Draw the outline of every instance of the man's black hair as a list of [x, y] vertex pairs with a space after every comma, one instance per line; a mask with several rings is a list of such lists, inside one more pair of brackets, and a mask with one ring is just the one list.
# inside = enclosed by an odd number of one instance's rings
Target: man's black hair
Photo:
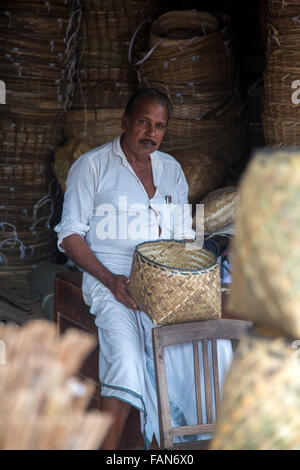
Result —
[[172, 105], [168, 96], [164, 93], [154, 88], [141, 88], [132, 95], [127, 104], [125, 110], [125, 115], [130, 116], [133, 110], [137, 103], [144, 100], [148, 100], [157, 102], [161, 104], [166, 107], [167, 113], [167, 121], [169, 121], [170, 116], [172, 109]]

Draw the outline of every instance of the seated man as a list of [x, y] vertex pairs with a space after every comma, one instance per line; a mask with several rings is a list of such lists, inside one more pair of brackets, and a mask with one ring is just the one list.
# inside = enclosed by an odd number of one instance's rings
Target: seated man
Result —
[[[178, 162], [171, 156], [158, 150], [166, 130], [170, 115], [171, 105], [167, 96], [154, 89], [142, 89], [132, 96], [127, 105], [122, 121], [123, 134], [112, 142], [90, 151], [80, 157], [71, 168], [68, 177], [61, 222], [54, 228], [58, 233], [58, 246], [84, 270], [82, 288], [84, 298], [95, 318], [99, 334], [100, 349], [99, 370], [101, 386], [101, 410], [110, 412], [114, 418], [114, 422], [103, 445], [103, 449], [118, 449], [125, 422], [132, 405], [141, 411], [141, 424], [146, 448], [150, 447], [154, 432], [159, 443], [159, 434], [151, 331], [154, 325], [144, 312], [137, 310], [137, 306], [126, 290], [135, 246], [144, 241], [160, 239], [177, 239], [193, 241], [195, 237], [190, 212], [184, 211], [179, 224], [175, 218], [165, 217], [156, 209], [171, 201], [179, 207], [187, 204], [188, 187], [182, 170]], [[191, 421], [194, 411], [189, 410], [190, 399], [186, 387], [193, 374], [189, 374], [182, 387], [177, 385], [187, 369], [184, 365], [185, 358], [181, 348], [173, 368], [170, 357], [170, 366], [175, 375], [171, 382], [176, 385], [172, 405], [174, 419]], [[231, 347], [224, 344], [224, 372], [231, 360]]]

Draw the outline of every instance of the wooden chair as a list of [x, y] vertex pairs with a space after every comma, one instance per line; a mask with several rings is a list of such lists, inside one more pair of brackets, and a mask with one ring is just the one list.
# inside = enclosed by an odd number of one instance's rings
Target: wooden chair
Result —
[[[217, 350], [217, 339], [227, 339], [232, 341], [233, 351], [237, 347], [238, 341], [250, 326], [251, 322], [227, 319], [219, 319], [215, 320], [199, 321], [166, 325], [152, 329], [157, 393], [161, 447], [167, 449], [204, 449], [208, 447], [209, 441], [196, 441], [178, 444], [173, 444], [173, 438], [177, 436], [214, 433], [216, 425], [212, 418], [213, 396], [215, 404], [216, 416], [218, 416], [220, 400], [220, 391]], [[167, 380], [164, 355], [164, 348], [168, 346], [192, 341], [193, 347], [193, 352], [196, 402], [198, 425], [173, 427], [171, 422]], [[206, 411], [207, 423], [203, 425], [201, 399], [201, 380], [204, 380]], [[211, 340], [213, 369], [213, 384], [211, 384], [208, 355], [208, 340]], [[199, 350], [198, 340], [202, 340], [203, 363], [204, 377], [200, 377]], [[214, 394], [210, 393], [213, 386]]]

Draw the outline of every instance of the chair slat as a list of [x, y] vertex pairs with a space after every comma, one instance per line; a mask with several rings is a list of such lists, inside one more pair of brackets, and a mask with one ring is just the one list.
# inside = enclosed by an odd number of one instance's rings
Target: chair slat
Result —
[[207, 422], [210, 423], [212, 422], [212, 406], [211, 387], [211, 383], [209, 369], [208, 348], [208, 341], [206, 340], [202, 340], [203, 359], [204, 371], [205, 390], [206, 408], [206, 412]]
[[220, 395], [219, 373], [218, 361], [217, 346], [217, 340], [212, 340], [212, 351], [213, 369], [213, 373], [214, 387], [215, 401], [216, 415], [217, 417], [219, 413]]
[[194, 341], [193, 342], [193, 347], [194, 365], [195, 387], [196, 400], [197, 416], [197, 420], [198, 424], [202, 424], [203, 422], [202, 409], [201, 390], [200, 373], [199, 352], [198, 340]]
[[[203, 441], [194, 441], [177, 444], [173, 444], [173, 437], [178, 436], [198, 434], [214, 434], [217, 425], [212, 422], [212, 401], [214, 401], [216, 412], [218, 414], [220, 399], [220, 390], [217, 357], [217, 339], [239, 340], [251, 325], [249, 321], [220, 319], [218, 320], [196, 321], [163, 326], [152, 329], [156, 380], [160, 435], [160, 448], [175, 449], [182, 446], [186, 449], [202, 448]], [[167, 380], [164, 356], [164, 346], [189, 342], [193, 344], [194, 363], [194, 371], [198, 425], [192, 425], [176, 427], [172, 427], [169, 401]], [[201, 390], [201, 383], [204, 379], [207, 424], [203, 424], [203, 418]], [[212, 341], [212, 363], [214, 379], [212, 383], [208, 350], [208, 340]], [[200, 376], [199, 343], [201, 339], [202, 347], [204, 374]]]

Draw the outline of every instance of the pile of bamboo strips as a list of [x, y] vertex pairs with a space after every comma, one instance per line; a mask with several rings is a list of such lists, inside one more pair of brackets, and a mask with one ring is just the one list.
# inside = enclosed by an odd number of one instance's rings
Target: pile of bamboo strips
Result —
[[44, 320], [34, 320], [19, 328], [11, 326], [0, 326], [0, 450], [83, 450], [99, 448], [107, 432], [111, 419], [109, 415], [95, 411], [86, 411], [94, 388], [94, 383], [74, 378], [86, 357], [95, 346], [95, 339], [91, 335], [75, 329], [70, 329], [61, 336], [58, 335], [55, 324]]

